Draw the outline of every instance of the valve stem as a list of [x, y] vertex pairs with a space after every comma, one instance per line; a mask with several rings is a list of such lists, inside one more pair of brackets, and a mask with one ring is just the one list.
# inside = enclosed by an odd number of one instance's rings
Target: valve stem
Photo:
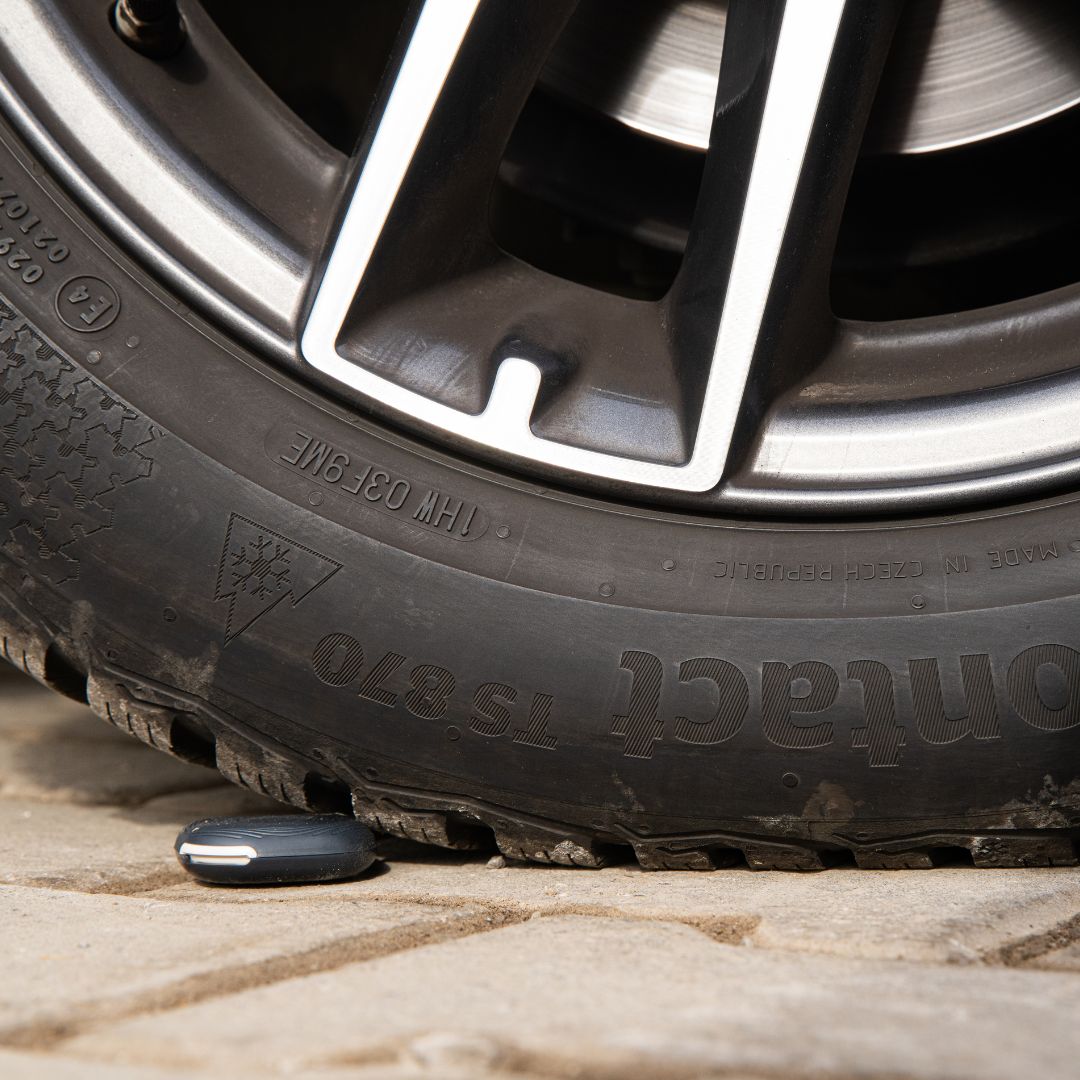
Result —
[[176, 54], [186, 41], [186, 28], [176, 0], [117, 0], [112, 13], [114, 27], [120, 37], [129, 45], [145, 55], [157, 59], [163, 59]]

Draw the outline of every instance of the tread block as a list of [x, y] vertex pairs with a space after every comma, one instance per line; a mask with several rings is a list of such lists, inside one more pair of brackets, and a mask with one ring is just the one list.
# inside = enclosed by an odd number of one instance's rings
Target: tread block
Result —
[[0, 653], [13, 665], [44, 685], [49, 686], [45, 669], [45, 659], [49, 642], [42, 637], [13, 609], [0, 598]]
[[100, 718], [155, 748], [176, 757], [182, 757], [174, 751], [172, 743], [172, 729], [175, 717], [173, 710], [135, 700], [119, 683], [91, 672], [87, 679], [87, 699], [92, 711]]
[[681, 849], [676, 847], [659, 844], [639, 843], [633, 845], [634, 854], [640, 866], [647, 870], [688, 870], [707, 871], [743, 863], [743, 856], [740, 851], [726, 848], [711, 848]]
[[1045, 834], [1041, 835], [1002, 836], [998, 835], [972, 837], [970, 845], [972, 859], [976, 867], [1027, 867], [1074, 866], [1078, 864], [1076, 845], [1068, 834]]
[[217, 734], [215, 748], [217, 769], [228, 779], [263, 795], [305, 809], [309, 809], [305, 780], [309, 770], [251, 741], [246, 740], [231, 732]]
[[592, 838], [582, 834], [569, 834], [564, 830], [548, 830], [530, 823], [511, 822], [501, 820], [493, 827], [496, 843], [501, 853], [508, 858], [525, 861], [591, 868], [602, 868], [609, 860], [603, 846]]
[[479, 828], [470, 828], [448, 818], [446, 814], [436, 811], [406, 809], [389, 799], [372, 799], [353, 792], [353, 811], [356, 818], [374, 831], [417, 842], [455, 850], [480, 850], [490, 847], [490, 836]]
[[856, 850], [854, 854], [856, 865], [862, 869], [896, 870], [907, 869], [931, 869], [935, 864], [933, 857], [929, 851], [874, 851]]
[[821, 870], [826, 868], [827, 864], [819, 851], [794, 845], [785, 846], [770, 844], [743, 844], [742, 849], [748, 866], [754, 870]]

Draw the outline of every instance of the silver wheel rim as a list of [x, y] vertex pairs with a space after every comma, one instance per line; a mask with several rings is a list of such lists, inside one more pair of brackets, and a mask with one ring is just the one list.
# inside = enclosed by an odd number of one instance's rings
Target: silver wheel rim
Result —
[[[351, 163], [303, 132], [320, 217], [300, 236], [290, 235], [241, 197], [227, 197], [155, 122], [133, 122], [139, 103], [118, 89], [101, 56], [127, 52], [105, 26], [87, 36], [86, 24], [35, 0], [9, 0], [0, 16], [4, 54], [0, 101], [7, 116], [81, 203], [191, 303], [286, 364], [305, 363], [335, 381], [373, 414], [451, 447], [521, 470], [643, 499], [670, 501], [673, 492], [709, 493], [709, 506], [774, 513], [903, 513], [985, 499], [1012, 499], [1074, 479], [1080, 469], [1080, 374], [1066, 356], [1049, 356], [1022, 379], [932, 385], [914, 378], [915, 393], [903, 394], [903, 379], [882, 378], [874, 394], [854, 392], [849, 379], [832, 379], [829, 359], [804, 384], [793, 384], [767, 402], [737, 457], [730, 452], [773, 275], [760, 272], [781, 245], [801, 175], [802, 155], [780, 154], [763, 173], [769, 214], [750, 213], [738, 236], [762, 228], [771, 238], [733, 278], [741, 304], [724, 304], [714, 351], [726, 358], [722, 395], [705, 393], [699, 430], [685, 461], [650, 460], [648, 454], [607, 454], [542, 436], [535, 429], [534, 406], [546, 376], [544, 366], [527, 356], [503, 357], [485, 407], [470, 413], [417, 393], [340, 353], [338, 330], [365, 270], [354, 245], [378, 244], [378, 235], [359, 242], [348, 229], [324, 244], [320, 232], [334, 217], [337, 191], [354, 176], [345, 204], [370, 194], [362, 179], [373, 157]], [[837, 28], [848, 7], [840, 0], [790, 0], [783, 20], [798, 48], [787, 50], [770, 91], [784, 148], [809, 139]], [[1080, 326], [1080, 290], [1072, 288], [961, 316], [972, 334], [990, 343], [1036, 317]], [[442, 47], [466, 36], [478, 5], [469, 0], [426, 7]], [[195, 7], [186, 12], [196, 48], [247, 71], [203, 15]], [[857, 351], [895, 331], [876, 324], [843, 323], [837, 330], [846, 349]], [[123, 175], [140, 194], [136, 212], [96, 180], [105, 175]], [[912, 320], [896, 356], [917, 355], [923, 326]], [[451, 68], [458, 49], [443, 48], [437, 62]], [[188, 242], [178, 251], [173, 239], [186, 231]], [[326, 274], [314, 271], [329, 252]], [[407, 170], [410, 154], [396, 163]]]

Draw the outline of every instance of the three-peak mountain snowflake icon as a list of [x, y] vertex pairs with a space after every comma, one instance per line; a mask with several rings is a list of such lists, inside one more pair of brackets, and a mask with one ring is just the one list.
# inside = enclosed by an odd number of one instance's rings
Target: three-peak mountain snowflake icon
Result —
[[215, 601], [229, 601], [224, 641], [227, 645], [283, 601], [289, 599], [294, 608], [341, 569], [341, 564], [255, 521], [234, 513], [230, 517], [219, 565]]

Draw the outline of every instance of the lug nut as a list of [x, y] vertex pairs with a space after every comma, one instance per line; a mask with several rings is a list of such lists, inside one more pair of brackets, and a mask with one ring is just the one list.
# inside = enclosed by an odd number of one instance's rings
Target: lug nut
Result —
[[120, 37], [129, 45], [145, 55], [157, 59], [162, 59], [174, 55], [186, 42], [186, 27], [177, 5], [177, 0], [117, 0], [113, 10], [113, 25]]

